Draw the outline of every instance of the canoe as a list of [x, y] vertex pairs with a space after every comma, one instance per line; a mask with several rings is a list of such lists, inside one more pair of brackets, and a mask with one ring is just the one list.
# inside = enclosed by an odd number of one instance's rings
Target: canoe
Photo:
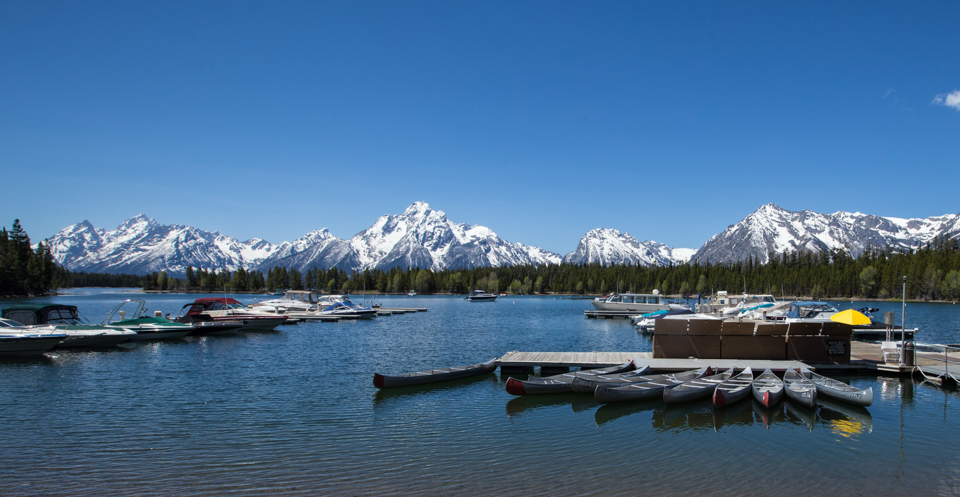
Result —
[[497, 360], [493, 359], [487, 362], [468, 366], [452, 367], [395, 375], [374, 374], [374, 387], [381, 388], [388, 388], [424, 384], [444, 381], [469, 377], [493, 372], [497, 366]]
[[812, 408], [816, 405], [817, 395], [817, 387], [807, 378], [799, 374], [796, 370], [791, 369], [786, 371], [783, 379], [785, 392], [788, 399], [800, 405], [808, 408]]
[[589, 376], [578, 376], [574, 378], [571, 384], [572, 390], [577, 393], [585, 393], [592, 394], [598, 385], [617, 386], [627, 385], [632, 383], [650, 381], [658, 378], [662, 375], [650, 375], [650, 367], [643, 368], [645, 369], [626, 373]]
[[[632, 360], [622, 365], [599, 369], [559, 374], [542, 378], [536, 377], [530, 377], [525, 381], [510, 377], [507, 381], [506, 386], [507, 392], [514, 395], [528, 395], [562, 393], [572, 392], [572, 381], [578, 377], [591, 377], [622, 373], [626, 371], [635, 371], [636, 365]], [[650, 371], [649, 366], [645, 366], [639, 373], [644, 374]]]
[[811, 381], [816, 387], [818, 396], [829, 398], [839, 401], [859, 406], [870, 406], [873, 401], [873, 391], [871, 386], [866, 389], [859, 389], [843, 382], [814, 373], [811, 371], [803, 371], [803, 375]]
[[735, 372], [732, 368], [724, 372], [714, 375], [695, 378], [688, 381], [673, 388], [663, 389], [663, 399], [666, 404], [673, 404], [687, 402], [703, 398], [707, 398], [711, 396], [718, 385], [733, 376]]
[[600, 384], [595, 388], [594, 399], [601, 403], [607, 403], [642, 400], [647, 399], [662, 398], [664, 389], [675, 387], [687, 381], [707, 375], [711, 372], [709, 366], [697, 370], [674, 374], [656, 375], [658, 379], [647, 381], [630, 383], [620, 386], [611, 387]]
[[716, 387], [713, 397], [714, 404], [719, 407], [723, 407], [737, 402], [745, 398], [751, 393], [754, 377], [752, 369], [748, 367], [738, 374], [728, 379]]
[[752, 386], [753, 397], [762, 405], [767, 408], [774, 406], [782, 398], [784, 389], [782, 380], [778, 377], [768, 368], [764, 372], [754, 379]]

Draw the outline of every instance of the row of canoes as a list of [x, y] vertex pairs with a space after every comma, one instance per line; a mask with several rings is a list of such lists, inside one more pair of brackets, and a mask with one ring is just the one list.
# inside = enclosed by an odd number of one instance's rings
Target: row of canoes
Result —
[[[850, 385], [809, 371], [787, 370], [782, 379], [768, 368], [756, 377], [750, 367], [738, 372], [733, 368], [717, 373], [708, 367], [676, 373], [652, 374], [649, 367], [638, 368], [632, 359], [624, 364], [606, 368], [566, 373], [544, 377], [529, 377], [526, 381], [511, 377], [506, 382], [506, 392], [515, 395], [555, 394], [572, 392], [591, 393], [599, 403], [609, 403], [662, 398], [667, 404], [687, 402], [712, 396], [714, 404], [722, 407], [744, 399], [752, 393], [753, 397], [765, 407], [771, 407], [779, 402], [785, 395], [794, 402], [807, 407], [814, 407], [818, 395], [860, 406], [872, 405], [873, 395], [872, 388], [859, 389]], [[495, 359], [483, 363], [467, 366], [443, 368], [397, 375], [375, 374], [373, 382], [377, 389], [425, 384], [470, 377], [493, 372], [498, 365]]]
[[750, 368], [739, 371], [732, 369], [716, 373], [708, 367], [677, 373], [650, 375], [649, 368], [622, 372], [623, 366], [603, 370], [569, 373], [541, 378], [531, 377], [526, 380], [510, 378], [505, 387], [510, 394], [519, 395], [572, 392], [591, 393], [598, 402], [607, 403], [647, 400], [661, 397], [667, 404], [687, 402], [712, 396], [715, 406], [725, 406], [741, 400], [751, 395], [765, 407], [772, 407], [786, 395], [790, 400], [807, 407], [814, 407], [818, 395], [860, 406], [871, 406], [873, 397], [872, 388], [859, 389], [848, 384], [808, 371], [787, 370], [782, 380], [768, 368], [756, 377]]

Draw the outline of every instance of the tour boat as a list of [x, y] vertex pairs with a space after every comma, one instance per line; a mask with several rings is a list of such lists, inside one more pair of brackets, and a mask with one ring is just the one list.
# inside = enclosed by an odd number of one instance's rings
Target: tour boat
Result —
[[499, 295], [496, 294], [488, 293], [482, 290], [474, 290], [469, 293], [469, 295], [464, 299], [473, 302], [488, 302], [495, 301]]
[[683, 306], [675, 305], [671, 306], [661, 294], [656, 290], [651, 294], [616, 293], [602, 299], [598, 299], [590, 302], [597, 311], [611, 311], [634, 312], [638, 314], [644, 314], [664, 310], [668, 311], [675, 308], [683, 308]]

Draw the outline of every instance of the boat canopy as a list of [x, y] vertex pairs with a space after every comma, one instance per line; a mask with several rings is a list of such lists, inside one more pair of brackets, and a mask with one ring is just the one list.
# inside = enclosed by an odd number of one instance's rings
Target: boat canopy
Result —
[[806, 302], [797, 302], [791, 303], [788, 311], [785, 317], [789, 319], [811, 318], [816, 316], [822, 312], [836, 312], [836, 310], [833, 306], [826, 302], [818, 301], [810, 301]]
[[19, 322], [24, 325], [49, 324], [76, 324], [80, 323], [80, 317], [76, 306], [52, 304], [19, 304], [17, 305], [5, 306], [2, 311], [2, 317], [8, 319]]

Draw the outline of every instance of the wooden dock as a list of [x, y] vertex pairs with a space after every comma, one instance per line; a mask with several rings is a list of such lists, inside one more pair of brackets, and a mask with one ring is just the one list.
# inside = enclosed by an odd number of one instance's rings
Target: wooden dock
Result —
[[739, 359], [652, 358], [652, 352], [509, 352], [498, 360], [502, 373], [521, 373], [536, 367], [541, 368], [541, 375], [545, 370], [551, 372], [568, 370], [572, 368], [590, 369], [618, 365], [634, 359], [639, 367], [648, 366], [655, 371], [680, 371], [708, 366], [715, 369], [743, 368], [750, 367], [757, 371], [762, 371], [767, 368], [774, 370], [781, 370], [802, 368], [807, 369], [816, 369], [816, 367], [797, 361], [782, 361]]
[[623, 311], [601, 310], [585, 310], [584, 313], [585, 317], [597, 319], [598, 318], [628, 318], [643, 314], [643, 313], [635, 311]]

